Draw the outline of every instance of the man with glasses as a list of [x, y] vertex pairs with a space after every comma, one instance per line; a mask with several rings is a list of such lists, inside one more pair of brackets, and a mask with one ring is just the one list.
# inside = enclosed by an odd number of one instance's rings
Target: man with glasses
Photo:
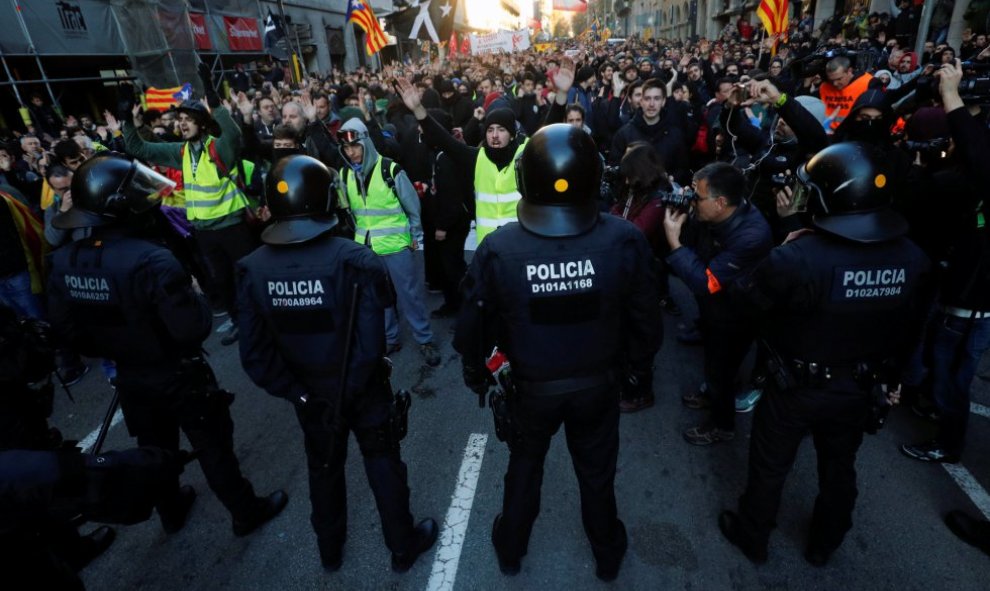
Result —
[[857, 98], [867, 90], [873, 78], [872, 74], [866, 73], [857, 76], [854, 71], [850, 59], [844, 56], [836, 56], [826, 63], [825, 79], [819, 89], [819, 94], [826, 107], [826, 114], [830, 121], [830, 127], [834, 131], [848, 115]]
[[698, 391], [682, 397], [683, 405], [693, 409], [711, 409], [710, 421], [684, 432], [685, 441], [693, 445], [705, 446], [734, 439], [735, 398], [733, 386], [736, 374], [753, 341], [753, 328], [735, 308], [728, 294], [731, 286], [752, 270], [767, 254], [773, 245], [770, 227], [759, 211], [745, 200], [746, 180], [741, 171], [727, 163], [715, 162], [695, 172], [693, 185], [696, 197], [692, 204], [693, 219], [701, 224], [700, 232], [691, 233], [696, 239], [687, 244], [681, 243], [681, 232], [689, 213], [668, 208], [664, 219], [664, 229], [672, 252], [666, 259], [672, 271], [685, 282], [698, 301], [705, 349], [704, 383]]

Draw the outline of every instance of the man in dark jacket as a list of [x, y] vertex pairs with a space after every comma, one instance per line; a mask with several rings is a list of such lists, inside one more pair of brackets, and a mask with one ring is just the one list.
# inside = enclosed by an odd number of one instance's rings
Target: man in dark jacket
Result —
[[643, 84], [643, 94], [640, 104], [640, 110], [629, 123], [625, 125], [615, 134], [609, 156], [611, 163], [617, 164], [624, 154], [627, 146], [636, 141], [643, 141], [652, 145], [660, 157], [668, 173], [673, 175], [678, 181], [686, 184], [688, 175], [687, 147], [683, 135], [683, 130], [672, 122], [668, 112], [663, 110], [666, 97], [664, 85], [660, 80], [652, 79]]
[[733, 439], [735, 414], [733, 390], [735, 376], [753, 341], [754, 329], [734, 308], [728, 292], [733, 284], [748, 273], [763, 259], [773, 246], [769, 225], [757, 209], [744, 199], [746, 181], [742, 172], [727, 163], [712, 163], [696, 173], [694, 177], [696, 196], [693, 207], [695, 218], [704, 224], [702, 230], [690, 244], [681, 244], [681, 231], [688, 214], [668, 209], [664, 223], [667, 239], [672, 251], [666, 260], [673, 272], [684, 281], [697, 298], [701, 314], [705, 351], [705, 385], [696, 393], [685, 395], [682, 400], [686, 407], [696, 409], [711, 408], [711, 422], [684, 432], [684, 438], [693, 445], [707, 445]]

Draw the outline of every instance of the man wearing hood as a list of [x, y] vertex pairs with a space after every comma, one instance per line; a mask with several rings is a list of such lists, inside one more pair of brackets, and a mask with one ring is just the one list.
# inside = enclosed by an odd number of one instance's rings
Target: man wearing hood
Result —
[[445, 80], [440, 85], [440, 92], [442, 108], [449, 113], [452, 119], [454, 127], [462, 127], [468, 122], [472, 115], [473, 111], [473, 106], [470, 99], [456, 90], [453, 83]]
[[[427, 365], [437, 367], [441, 360], [435, 345], [424, 301], [424, 288], [422, 272], [418, 267], [414, 252], [423, 241], [419, 199], [415, 189], [405, 173], [392, 161], [380, 156], [369, 136], [368, 129], [360, 119], [352, 118], [342, 125], [338, 134], [341, 144], [341, 154], [346, 164], [341, 173], [341, 200], [350, 208], [355, 224], [355, 241], [367, 245], [382, 258], [396, 291], [399, 307], [405, 315]], [[386, 338], [388, 345], [387, 355], [396, 352], [401, 348], [396, 308], [390, 308], [386, 313]]]
[[428, 142], [446, 153], [464, 170], [473, 171], [477, 238], [479, 245], [486, 236], [499, 227], [517, 221], [516, 206], [521, 196], [517, 188], [515, 170], [512, 164], [521, 154], [526, 141], [516, 135], [516, 122], [512, 111], [507, 108], [496, 108], [489, 111], [484, 118], [485, 139], [481, 148], [460, 143], [431, 118], [419, 99], [416, 90], [408, 80], [400, 79], [397, 89], [404, 103], [413, 113], [419, 123]]

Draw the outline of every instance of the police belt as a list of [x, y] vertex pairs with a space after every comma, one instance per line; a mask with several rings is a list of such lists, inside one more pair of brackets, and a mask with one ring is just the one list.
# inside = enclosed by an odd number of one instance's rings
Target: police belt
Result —
[[555, 380], [532, 381], [519, 379], [514, 380], [518, 389], [523, 395], [542, 396], [554, 396], [614, 385], [617, 381], [615, 372], [609, 371], [599, 374]]
[[945, 314], [951, 316], [966, 319], [973, 319], [977, 320], [990, 318], [990, 311], [978, 311], [955, 307], [949, 306], [940, 306], [940, 310]]
[[810, 387], [823, 387], [830, 382], [838, 380], [854, 381], [864, 387], [869, 387], [876, 383], [883, 364], [879, 362], [865, 362], [845, 364], [827, 364], [794, 359], [787, 364], [799, 386]]

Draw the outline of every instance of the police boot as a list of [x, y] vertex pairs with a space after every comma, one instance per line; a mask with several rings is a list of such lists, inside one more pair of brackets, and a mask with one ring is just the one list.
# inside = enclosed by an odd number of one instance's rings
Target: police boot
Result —
[[628, 539], [626, 530], [624, 524], [621, 520], [617, 520], [617, 536], [621, 543], [616, 556], [606, 560], [602, 560], [598, 562], [596, 570], [596, 577], [605, 582], [610, 582], [616, 579], [618, 575], [621, 563], [628, 548]]
[[107, 526], [103, 526], [98, 528], [89, 534], [79, 538], [78, 543], [69, 556], [65, 557], [66, 562], [76, 571], [80, 570], [105, 551], [106, 551], [115, 539], [116, 533], [113, 528]]
[[958, 537], [966, 543], [979, 549], [990, 556], [990, 522], [980, 519], [976, 519], [961, 511], [951, 511], [945, 515], [944, 520], [949, 529]]
[[405, 573], [411, 568], [421, 554], [433, 546], [436, 540], [438, 533], [438, 528], [436, 522], [431, 518], [422, 520], [415, 528], [413, 540], [405, 553], [392, 553], [392, 571], [398, 573]]
[[182, 529], [185, 523], [192, 505], [196, 497], [196, 492], [190, 485], [184, 485], [179, 490], [176, 498], [165, 506], [159, 506], [159, 514], [163, 529], [168, 534], [172, 534], [176, 533]]
[[233, 532], [235, 536], [241, 537], [250, 534], [259, 527], [279, 514], [288, 503], [288, 495], [280, 489], [263, 498], [256, 498], [255, 505], [247, 515], [233, 520]]
[[755, 564], [760, 565], [767, 562], [767, 551], [765, 547], [756, 547], [745, 538], [742, 531], [738, 514], [731, 511], [723, 511], [718, 518], [718, 526], [723, 535], [729, 542], [738, 547], [749, 560]]
[[499, 552], [498, 545], [496, 541], [500, 527], [500, 523], [502, 514], [498, 514], [495, 518], [492, 529], [491, 538], [502, 574], [508, 576], [515, 576], [521, 571], [521, 561], [518, 557], [511, 559], [506, 558]]

